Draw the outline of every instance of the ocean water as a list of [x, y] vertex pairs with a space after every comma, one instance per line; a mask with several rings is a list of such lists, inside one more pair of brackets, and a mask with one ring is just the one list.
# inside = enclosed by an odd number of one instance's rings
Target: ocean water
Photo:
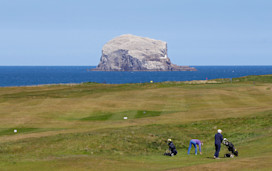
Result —
[[0, 87], [33, 85], [48, 84], [71, 83], [93, 82], [102, 83], [112, 84], [135, 83], [139, 83], [150, 82], [151, 80], [155, 82], [174, 81], [182, 81], [201, 80], [221, 78], [232, 78], [250, 75], [257, 75], [272, 74], [272, 66], [193, 66], [199, 71], [179, 71], [157, 72], [113, 72], [91, 71], [87, 70], [95, 67], [91, 66], [0, 66]]

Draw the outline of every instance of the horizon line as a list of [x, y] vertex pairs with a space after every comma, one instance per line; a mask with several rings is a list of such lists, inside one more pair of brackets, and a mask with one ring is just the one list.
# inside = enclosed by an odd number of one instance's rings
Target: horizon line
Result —
[[[78, 67], [76, 66], [81, 67], [95, 67], [98, 65], [0, 65], [0, 67]], [[267, 65], [266, 63], [266, 65], [262, 65], [261, 63], [261, 65], [257, 64], [259, 65], [249, 64], [250, 65], [244, 64], [240, 64], [224, 65], [220, 64], [216, 65], [210, 64], [212, 65], [179, 65], [182, 66], [197, 66], [195, 67], [200, 66], [272, 66], [272, 64]]]

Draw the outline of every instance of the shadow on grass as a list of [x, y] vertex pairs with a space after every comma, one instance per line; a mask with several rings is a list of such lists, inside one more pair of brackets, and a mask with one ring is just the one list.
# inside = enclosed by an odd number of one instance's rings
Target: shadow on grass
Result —
[[208, 159], [213, 159], [214, 161], [214, 157], [204, 157]]

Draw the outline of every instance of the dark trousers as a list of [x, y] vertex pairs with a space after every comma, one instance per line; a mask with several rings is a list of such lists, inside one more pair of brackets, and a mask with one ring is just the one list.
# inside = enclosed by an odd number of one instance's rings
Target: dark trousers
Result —
[[215, 157], [219, 157], [220, 147], [221, 149], [221, 144], [215, 144], [215, 151], [216, 151], [214, 155]]

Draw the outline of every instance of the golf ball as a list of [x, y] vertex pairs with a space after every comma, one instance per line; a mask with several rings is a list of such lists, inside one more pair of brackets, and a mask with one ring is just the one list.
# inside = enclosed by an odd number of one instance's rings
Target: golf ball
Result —
[[14, 133], [17, 133], [17, 131], [18, 130], [14, 129]]
[[128, 119], [128, 117], [124, 117], [124, 119]]

